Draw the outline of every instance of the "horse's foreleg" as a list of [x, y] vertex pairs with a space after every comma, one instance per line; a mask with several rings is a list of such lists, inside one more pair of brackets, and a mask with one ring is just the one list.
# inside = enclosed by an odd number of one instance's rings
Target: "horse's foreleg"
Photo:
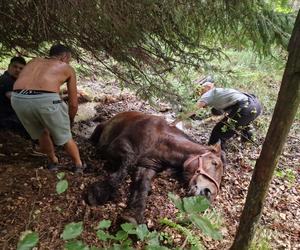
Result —
[[92, 205], [103, 204], [114, 197], [119, 188], [127, 174], [128, 167], [135, 164], [135, 155], [130, 144], [125, 140], [116, 140], [107, 148], [105, 157], [109, 159], [108, 163], [113, 165], [118, 166], [117, 171], [113, 173], [103, 182], [98, 182], [91, 185], [88, 190], [87, 198], [87, 202]]
[[136, 172], [134, 181], [131, 187], [131, 194], [129, 198], [129, 202], [126, 211], [122, 217], [123, 219], [132, 223], [139, 224], [143, 223], [144, 221], [144, 213], [146, 205], [146, 200], [149, 192], [151, 188], [151, 182], [156, 173], [154, 170], [145, 168], [139, 168]]
[[88, 187], [88, 190], [86, 199], [88, 204], [93, 205], [100, 205], [105, 203], [108, 201], [113, 199], [116, 194], [118, 189], [122, 183], [127, 174], [127, 172], [128, 166], [123, 164], [122, 164], [119, 169], [119, 170], [110, 175], [105, 181], [101, 182], [96, 182], [92, 184]]

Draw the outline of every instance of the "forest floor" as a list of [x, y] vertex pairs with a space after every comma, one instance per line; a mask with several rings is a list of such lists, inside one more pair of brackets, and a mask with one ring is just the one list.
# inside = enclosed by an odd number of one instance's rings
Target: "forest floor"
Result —
[[[123, 91], [113, 84], [102, 83], [89, 81], [80, 85], [94, 94], [94, 101], [81, 104], [74, 129], [74, 137], [78, 144], [83, 160], [90, 166], [83, 175], [76, 175], [69, 171], [70, 159], [59, 146], [57, 151], [69, 184], [68, 190], [60, 195], [56, 193], [55, 188], [58, 180], [55, 172], [51, 172], [43, 168], [46, 163], [46, 159], [42, 157], [35, 157], [30, 155], [31, 143], [12, 133], [0, 130], [0, 249], [15, 249], [21, 233], [26, 230], [38, 231], [39, 237], [38, 249], [62, 249], [64, 243], [60, 236], [66, 223], [83, 221], [85, 230], [81, 236], [82, 240], [89, 245], [103, 246], [96, 236], [94, 228], [101, 219], [109, 219], [115, 224], [118, 216], [126, 206], [128, 178], [125, 185], [120, 189], [120, 194], [116, 200], [105, 205], [97, 207], [91, 207], [85, 204], [82, 196], [87, 185], [97, 180], [102, 180], [107, 174], [103, 167], [103, 163], [97, 157], [95, 148], [89, 143], [88, 138], [91, 134], [96, 124], [95, 120], [105, 120], [122, 111], [134, 110], [161, 115], [170, 120], [174, 119], [174, 114], [168, 106], [161, 104], [159, 110], [151, 108], [145, 101], [141, 101], [129, 92]], [[300, 249], [300, 148], [299, 123], [293, 125], [274, 177], [270, 186], [257, 236], [257, 246], [263, 242], [267, 242], [272, 249]], [[220, 227], [223, 237], [219, 242], [203, 237], [204, 244], [207, 249], [229, 249], [234, 237], [244, 203], [256, 159], [259, 155], [265, 134], [257, 134], [256, 144], [241, 145], [237, 137], [230, 144], [226, 153], [228, 162], [221, 185], [221, 191], [213, 205], [222, 223]], [[167, 173], [162, 173], [152, 182], [152, 191], [148, 199], [146, 211], [147, 224], [149, 229], [172, 234], [171, 238], [174, 246], [180, 246], [184, 240], [183, 236], [160, 224], [158, 219], [166, 218], [175, 219], [176, 209], [167, 197], [168, 191], [182, 196], [186, 193], [183, 187]], [[184, 129], [186, 133], [199, 142], [205, 144], [212, 128], [218, 118], [210, 118], [200, 120], [193, 120], [190, 128]]]

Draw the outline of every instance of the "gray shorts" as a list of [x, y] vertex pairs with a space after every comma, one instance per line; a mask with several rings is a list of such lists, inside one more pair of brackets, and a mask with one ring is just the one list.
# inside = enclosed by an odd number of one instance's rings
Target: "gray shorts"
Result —
[[72, 137], [70, 125], [70, 121], [68, 113], [68, 107], [65, 102], [61, 101], [60, 96], [56, 93], [43, 93], [35, 95], [26, 95], [19, 93], [12, 92], [11, 102], [12, 106], [16, 113], [19, 119], [27, 131], [30, 135], [32, 139], [40, 139], [46, 127], [47, 128], [52, 138], [53, 142], [57, 145], [63, 145], [69, 141]]

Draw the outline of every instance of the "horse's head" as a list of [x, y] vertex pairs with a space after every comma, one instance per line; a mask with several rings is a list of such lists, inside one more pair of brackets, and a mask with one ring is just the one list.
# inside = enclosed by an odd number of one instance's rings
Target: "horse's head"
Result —
[[219, 192], [221, 180], [223, 174], [223, 170], [225, 162], [225, 159], [219, 143], [216, 144], [216, 145], [208, 147], [206, 152], [202, 154], [192, 156], [187, 159], [184, 163], [184, 170], [188, 179], [189, 185], [189, 195], [193, 196], [198, 195], [204, 196], [210, 200], [213, 200]]

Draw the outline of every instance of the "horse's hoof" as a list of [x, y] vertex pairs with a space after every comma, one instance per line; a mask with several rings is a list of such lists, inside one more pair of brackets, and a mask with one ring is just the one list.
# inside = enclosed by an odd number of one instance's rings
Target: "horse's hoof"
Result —
[[96, 200], [92, 194], [88, 193], [86, 194], [84, 199], [87, 204], [91, 206], [95, 206], [100, 205], [98, 201]]
[[106, 182], [96, 182], [88, 186], [85, 197], [85, 201], [90, 205], [102, 205], [113, 198], [114, 190], [113, 186]]
[[137, 221], [134, 217], [124, 214], [122, 215], [121, 216], [121, 221], [122, 221], [136, 225], [138, 225], [138, 222]]

